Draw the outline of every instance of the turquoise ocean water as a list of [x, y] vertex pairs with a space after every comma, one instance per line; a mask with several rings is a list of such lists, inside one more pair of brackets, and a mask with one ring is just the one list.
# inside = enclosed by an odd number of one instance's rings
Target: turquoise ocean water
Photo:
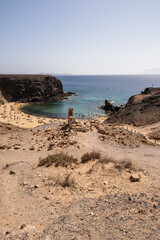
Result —
[[77, 118], [93, 118], [99, 115], [105, 115], [105, 112], [98, 107], [104, 104], [105, 99], [113, 101], [115, 105], [120, 105], [126, 103], [130, 96], [137, 94], [144, 90], [146, 87], [150, 87], [152, 86], [156, 87], [160, 87], [160, 75], [134, 75], [124, 76], [120, 75], [112, 76], [114, 75], [108, 76], [109, 75], [101, 76], [72, 76], [56, 76], [62, 81], [63, 85], [64, 92], [76, 92], [77, 96], [72, 96], [67, 100], [61, 102], [40, 104], [33, 104], [25, 106], [22, 110], [27, 113], [46, 117], [59, 118], [67, 118], [67, 113], [68, 107], [72, 107], [74, 110], [74, 116]]

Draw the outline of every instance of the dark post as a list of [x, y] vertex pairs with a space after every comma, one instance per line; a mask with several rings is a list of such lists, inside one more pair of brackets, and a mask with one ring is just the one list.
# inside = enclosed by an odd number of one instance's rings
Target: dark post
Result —
[[70, 126], [71, 123], [73, 118], [73, 108], [68, 108], [68, 125]]

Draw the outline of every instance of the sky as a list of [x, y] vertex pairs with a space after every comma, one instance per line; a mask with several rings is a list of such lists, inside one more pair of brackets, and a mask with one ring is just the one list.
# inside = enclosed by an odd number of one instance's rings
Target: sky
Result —
[[135, 74], [160, 73], [160, 0], [0, 0], [0, 73], [45, 73], [85, 75], [124, 74]]

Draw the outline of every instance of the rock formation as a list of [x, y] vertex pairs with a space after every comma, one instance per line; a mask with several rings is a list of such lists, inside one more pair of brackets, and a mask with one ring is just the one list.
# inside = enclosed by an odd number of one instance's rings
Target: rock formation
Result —
[[47, 75], [11, 75], [1, 74], [0, 77], [0, 90], [2, 95], [1, 98], [5, 99], [10, 102], [16, 102], [14, 101], [25, 102], [49, 102], [58, 100], [62, 97], [63, 93], [63, 88], [62, 84], [60, 80], [53, 76]]
[[116, 112], [117, 111], [121, 108], [117, 106], [114, 106], [109, 100], [105, 100], [105, 105], [100, 107], [102, 108], [101, 109], [105, 110], [106, 111]]
[[136, 126], [145, 125], [153, 123], [160, 121], [160, 88], [147, 88], [140, 94], [131, 97], [128, 101], [127, 104], [116, 113], [111, 115], [106, 121], [111, 123], [120, 124], [132, 124]]
[[1, 105], [7, 102], [5, 98], [3, 96], [0, 90], [0, 105]]

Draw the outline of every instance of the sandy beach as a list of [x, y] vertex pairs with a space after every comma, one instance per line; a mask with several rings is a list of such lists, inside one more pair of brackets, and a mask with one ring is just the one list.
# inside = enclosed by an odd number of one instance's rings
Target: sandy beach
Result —
[[15, 103], [11, 102], [13, 103], [5, 103], [5, 104], [0, 106], [0, 122], [5, 123], [11, 124], [18, 127], [25, 128], [33, 128], [40, 125], [54, 123], [52, 124], [62, 123], [66, 121], [67, 120], [61, 119], [46, 118], [30, 115], [26, 114], [19, 109], [25, 104], [21, 103]]
[[[22, 109], [20, 109], [23, 105], [27, 105], [23, 103], [17, 103], [11, 102], [13, 103], [6, 103], [2, 105], [0, 105], [0, 122], [14, 125], [15, 126], [23, 128], [33, 128], [41, 125], [48, 124], [57, 124], [66, 123], [67, 121], [67, 119], [61, 119], [53, 118], [41, 117], [27, 114], [20, 110]], [[99, 117], [95, 119], [97, 120], [101, 123], [107, 118], [105, 117]]]

